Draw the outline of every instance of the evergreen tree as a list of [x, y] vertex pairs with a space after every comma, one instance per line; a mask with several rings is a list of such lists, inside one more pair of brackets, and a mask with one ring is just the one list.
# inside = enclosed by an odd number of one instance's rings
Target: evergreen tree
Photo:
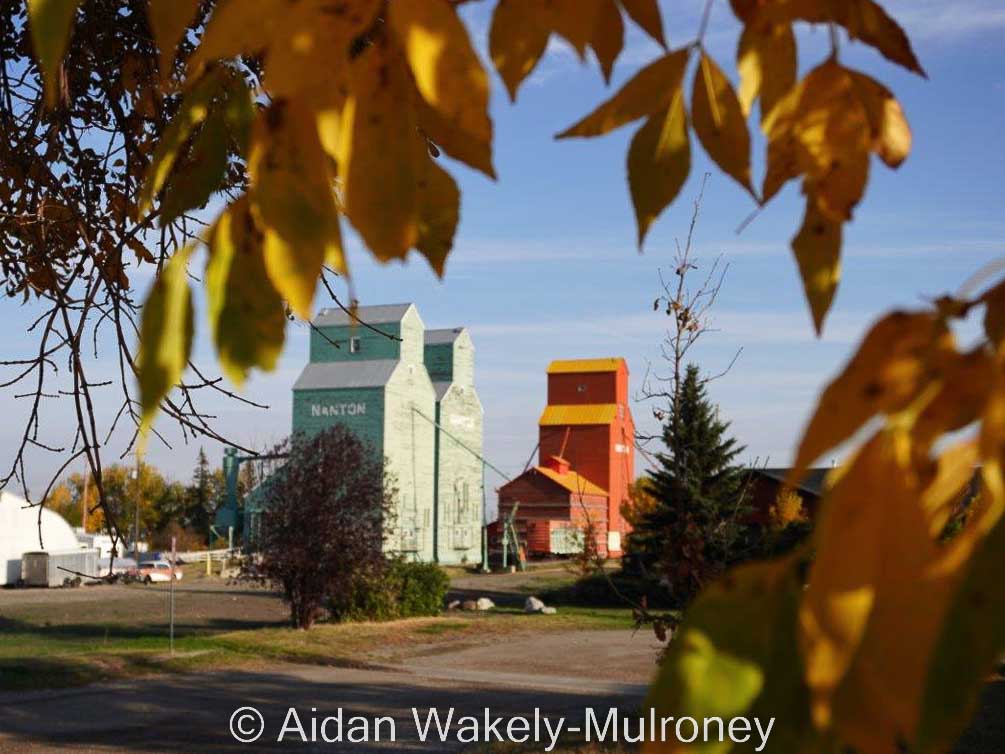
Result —
[[649, 472], [647, 491], [656, 501], [652, 509], [643, 513], [628, 540], [627, 567], [639, 574], [658, 578], [681, 606], [687, 604], [705, 583], [742, 558], [747, 548], [747, 515], [750, 510], [743, 502], [742, 469], [733, 463], [744, 448], [728, 435], [729, 424], [719, 419], [717, 408], [709, 399], [697, 366], [689, 364], [662, 431], [666, 452], [655, 455], [659, 466]]
[[207, 531], [215, 514], [223, 488], [222, 472], [218, 469], [212, 469], [203, 448], [200, 447], [192, 480], [188, 490], [188, 503], [184, 522], [184, 526], [203, 532]]

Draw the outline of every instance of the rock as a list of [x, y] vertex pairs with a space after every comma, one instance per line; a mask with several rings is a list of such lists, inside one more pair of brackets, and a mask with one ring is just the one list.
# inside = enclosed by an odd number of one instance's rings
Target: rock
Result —
[[542, 600], [534, 596], [529, 596], [525, 602], [525, 612], [530, 613], [539, 613], [546, 607]]
[[478, 610], [478, 603], [473, 600], [466, 600], [461, 603], [461, 609], [464, 610], [471, 611]]
[[461, 607], [461, 600], [453, 600], [447, 604], [447, 610], [456, 610]]
[[557, 608], [549, 606], [545, 606], [541, 609], [540, 613], [544, 615], [553, 615], [557, 613]]
[[489, 610], [494, 608], [495, 606], [494, 602], [490, 599], [486, 597], [482, 597], [477, 600], [476, 605], [477, 609], [483, 611]]

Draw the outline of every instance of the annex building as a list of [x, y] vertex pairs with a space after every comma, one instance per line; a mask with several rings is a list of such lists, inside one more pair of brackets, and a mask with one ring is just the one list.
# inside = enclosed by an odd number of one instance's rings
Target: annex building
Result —
[[386, 472], [393, 475], [399, 492], [397, 518], [389, 547], [417, 560], [454, 564], [480, 561], [483, 518], [483, 412], [474, 384], [474, 346], [466, 328], [427, 330], [414, 304], [359, 307], [355, 318], [340, 309], [323, 309], [312, 322], [309, 360], [293, 387], [292, 431], [312, 433], [341, 422], [373, 446], [384, 459]]

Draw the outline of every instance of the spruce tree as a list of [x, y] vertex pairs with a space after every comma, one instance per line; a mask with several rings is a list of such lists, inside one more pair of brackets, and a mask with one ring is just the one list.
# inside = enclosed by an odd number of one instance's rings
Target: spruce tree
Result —
[[750, 509], [743, 502], [742, 469], [733, 462], [743, 450], [728, 433], [729, 423], [720, 419], [717, 408], [709, 399], [697, 365], [689, 364], [663, 428], [665, 452], [656, 454], [657, 466], [649, 472], [648, 492], [657, 500], [655, 506], [641, 518], [628, 540], [628, 567], [638, 573], [659, 579], [680, 606], [687, 604], [702, 586], [744, 555], [747, 532], [746, 519]]

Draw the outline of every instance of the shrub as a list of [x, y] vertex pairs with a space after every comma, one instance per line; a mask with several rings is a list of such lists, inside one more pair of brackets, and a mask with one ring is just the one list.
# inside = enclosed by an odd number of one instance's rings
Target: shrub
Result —
[[359, 584], [380, 579], [388, 564], [382, 550], [386, 532], [393, 518], [395, 492], [384, 476], [382, 460], [375, 449], [341, 424], [312, 436], [297, 435], [273, 451], [274, 456], [286, 456], [285, 464], [263, 484], [265, 501], [260, 534], [256, 542], [260, 551], [245, 570], [246, 575], [278, 586], [290, 606], [292, 626], [307, 629], [321, 616], [327, 603], [337, 619], [345, 617], [336, 609], [350, 604]]
[[385, 569], [380, 573], [374, 573], [356, 580], [353, 589], [338, 595], [333, 595], [329, 600], [329, 611], [336, 621], [385, 621], [411, 617], [434, 616], [440, 614], [449, 586], [449, 578], [445, 571], [435, 564], [414, 563], [399, 559], [388, 561]]

